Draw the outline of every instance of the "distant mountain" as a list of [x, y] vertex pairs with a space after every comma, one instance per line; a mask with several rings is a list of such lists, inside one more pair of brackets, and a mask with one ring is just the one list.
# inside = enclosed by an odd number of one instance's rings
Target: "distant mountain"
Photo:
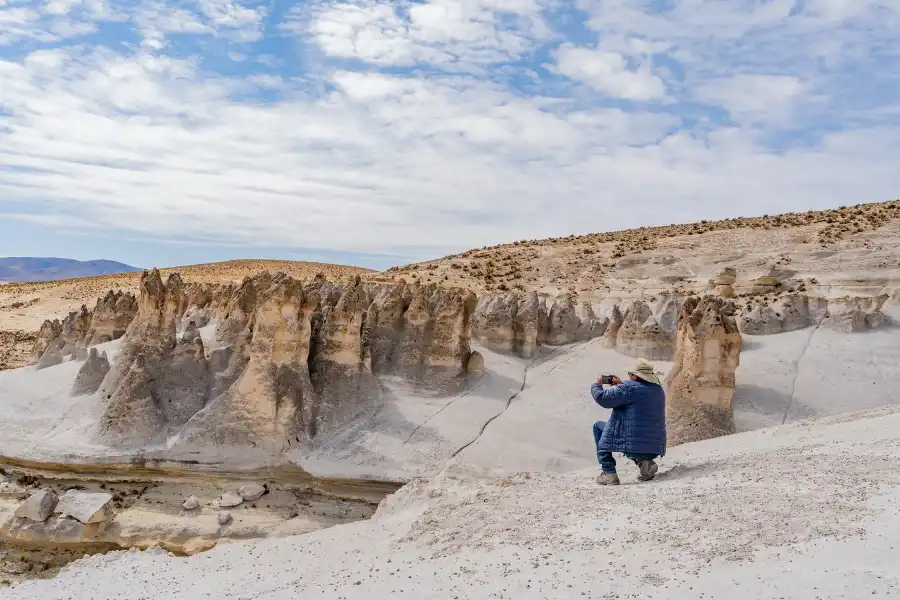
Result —
[[81, 261], [69, 259], [50, 257], [9, 257], [0, 259], [0, 282], [30, 282], [47, 281], [139, 271], [141, 269], [125, 264], [108, 260], [97, 260]]

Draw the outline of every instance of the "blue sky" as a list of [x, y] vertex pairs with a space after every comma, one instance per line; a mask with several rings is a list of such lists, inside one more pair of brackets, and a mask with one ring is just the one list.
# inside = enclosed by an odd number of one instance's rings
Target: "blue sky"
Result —
[[384, 267], [498, 242], [647, 225], [828, 207], [900, 198], [900, 0], [462, 0], [232, 1], [0, 0], [0, 254], [107, 258], [147, 267], [253, 257], [323, 260]]

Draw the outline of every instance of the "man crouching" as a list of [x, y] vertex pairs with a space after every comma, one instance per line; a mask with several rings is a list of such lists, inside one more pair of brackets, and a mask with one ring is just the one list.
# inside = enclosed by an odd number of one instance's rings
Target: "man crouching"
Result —
[[[637, 464], [640, 470], [639, 481], [652, 480], [659, 469], [654, 459], [665, 454], [667, 440], [665, 418], [665, 394], [652, 364], [643, 359], [637, 359], [634, 370], [629, 372], [630, 380], [623, 382], [616, 376], [600, 377], [591, 387], [591, 394], [595, 402], [605, 408], [613, 409], [609, 422], [597, 421], [593, 427], [597, 456], [602, 472], [595, 481], [602, 485], [619, 485], [613, 452], [620, 452]], [[604, 390], [604, 382], [608, 382], [613, 386]]]

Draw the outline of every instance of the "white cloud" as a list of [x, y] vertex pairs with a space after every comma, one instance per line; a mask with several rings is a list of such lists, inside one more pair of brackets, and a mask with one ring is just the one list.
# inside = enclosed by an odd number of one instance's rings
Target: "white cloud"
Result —
[[566, 44], [559, 48], [556, 54], [556, 65], [560, 73], [589, 85], [595, 89], [611, 96], [631, 100], [657, 100], [665, 98], [666, 90], [664, 82], [652, 73], [647, 63], [630, 68], [625, 56], [616, 52], [581, 48]]
[[[549, 33], [539, 15], [540, 5], [533, 0], [430, 0], [425, 2], [374, 0], [359, 0], [325, 5], [308, 17], [305, 9], [296, 9], [283, 27], [298, 34], [311, 33], [322, 50], [329, 56], [353, 58], [380, 65], [410, 65], [425, 63], [452, 70], [466, 71], [493, 64], [519, 60], [533, 45], [533, 41]], [[503, 16], [514, 18], [517, 27], [511, 27], [503, 21]]]
[[784, 118], [791, 110], [804, 93], [805, 87], [798, 78], [789, 76], [765, 75], [743, 75], [713, 80], [698, 86], [696, 93], [697, 99], [720, 106], [726, 109], [734, 119], [741, 121], [775, 120]]
[[[886, 2], [807, 1], [799, 12], [791, 2], [677, 0], [661, 13], [639, 0], [580, 1], [592, 28], [569, 36], [582, 13], [558, 14], [568, 5], [548, 0], [321, 1], [296, 9], [285, 23], [274, 22], [278, 10], [260, 2], [147, 0], [129, 12], [130, 26], [143, 38], [141, 45], [72, 43], [0, 57], [0, 213], [57, 227], [124, 229], [139, 237], [177, 236], [189, 240], [425, 255], [533, 236], [560, 235], [628, 226], [821, 207], [895, 197], [900, 178], [893, 159], [900, 150], [897, 55], [900, 51], [900, 24]], [[64, 39], [80, 24], [101, 28], [103, 20], [123, 18], [121, 6], [56, 0], [50, 10], [34, 3], [0, 6], [0, 39]], [[280, 25], [301, 42], [287, 52], [279, 44], [253, 43]], [[47, 33], [53, 20], [66, 24], [68, 33]], [[728, 121], [709, 104], [729, 111]]]

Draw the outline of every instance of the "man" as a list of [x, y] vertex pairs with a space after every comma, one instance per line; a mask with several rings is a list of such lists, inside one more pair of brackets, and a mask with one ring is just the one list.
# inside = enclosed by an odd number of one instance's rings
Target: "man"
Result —
[[620, 452], [637, 464], [640, 470], [639, 481], [652, 480], [659, 469], [654, 459], [665, 454], [666, 444], [665, 407], [665, 394], [652, 364], [643, 359], [637, 359], [633, 371], [629, 372], [630, 380], [623, 382], [616, 376], [612, 376], [612, 387], [604, 390], [601, 377], [591, 387], [591, 394], [595, 402], [603, 407], [612, 409], [612, 414], [608, 422], [599, 421], [594, 424], [593, 430], [598, 460], [601, 466], [601, 475], [597, 477], [597, 483], [603, 485], [619, 485], [613, 452]]

